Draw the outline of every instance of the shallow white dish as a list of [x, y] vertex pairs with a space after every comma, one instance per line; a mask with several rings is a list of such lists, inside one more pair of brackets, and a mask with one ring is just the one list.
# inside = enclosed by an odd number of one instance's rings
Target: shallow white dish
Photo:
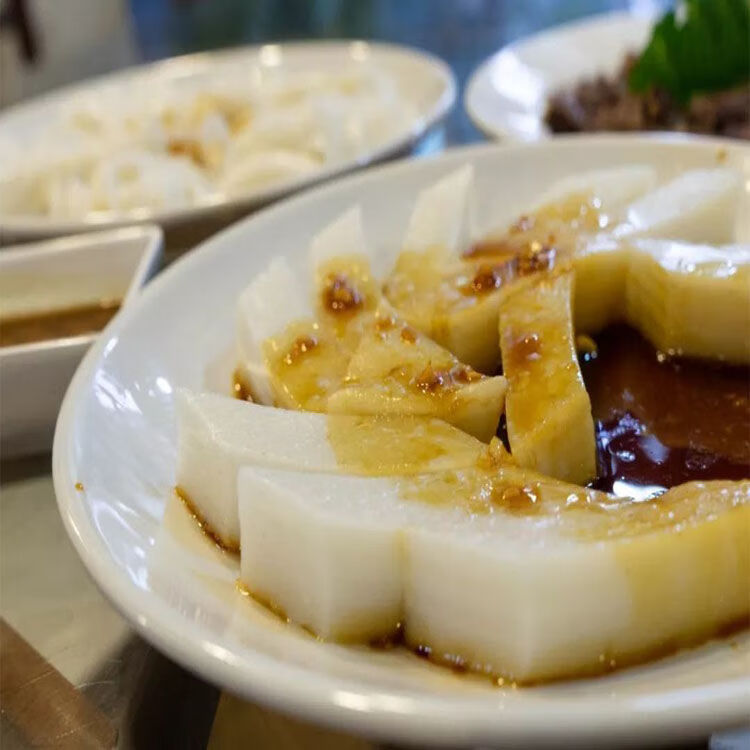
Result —
[[[31, 314], [95, 303], [102, 299], [122, 300], [121, 309], [131, 304], [143, 286], [157, 269], [162, 249], [162, 231], [154, 225], [80, 235], [4, 249], [0, 253], [0, 310], [7, 316]], [[50, 449], [57, 415], [66, 389], [81, 359], [98, 334], [86, 334], [0, 348], [0, 453], [6, 458]]]
[[547, 138], [553, 135], [543, 120], [549, 95], [558, 89], [573, 85], [579, 80], [599, 74], [612, 75], [620, 68], [626, 53], [643, 49], [648, 40], [653, 22], [649, 17], [622, 12], [597, 15], [549, 29], [511, 43], [484, 62], [472, 73], [464, 92], [464, 106], [473, 123], [489, 137], [526, 142]]
[[380, 652], [325, 644], [282, 622], [237, 591], [238, 560], [215, 549], [171, 495], [175, 479], [174, 388], [183, 385], [201, 390], [208, 383], [229, 390], [236, 299], [240, 291], [277, 253], [302, 263], [310, 236], [356, 201], [361, 203], [367, 237], [384, 252], [399, 241], [418, 190], [463, 163], [475, 165], [481, 223], [502, 223], [553, 180], [573, 171], [638, 162], [651, 162], [664, 179], [687, 168], [714, 165], [719, 158], [741, 170], [750, 182], [750, 148], [713, 140], [605, 136], [559, 139], [534, 146], [482, 146], [456, 150], [435, 159], [400, 162], [318, 188], [235, 225], [171, 267], [145, 291], [139, 300], [105, 330], [76, 373], [62, 408], [55, 439], [53, 471], [60, 512], [78, 552], [103, 591], [146, 638], [179, 662], [232, 692], [320, 722], [391, 740], [456, 746], [507, 743], [527, 746], [672, 741], [708, 735], [713, 730], [744, 721], [750, 693], [748, 634], [605, 677], [517, 690], [493, 688], [486, 680], [458, 676], [399, 650]]
[[448, 66], [429, 54], [402, 46], [358, 41], [288, 43], [246, 47], [226, 51], [195, 54], [137, 67], [69, 87], [8, 109], [0, 115], [0, 140], [22, 146], [33, 141], [37, 133], [57, 118], [61, 108], [75, 101], [85, 101], [100, 97], [107, 101], [114, 101], [145, 89], [179, 91], [190, 91], [210, 86], [212, 81], [220, 81], [227, 72], [247, 71], [248, 80], [264, 71], [342, 70], [366, 64], [393, 76], [402, 94], [416, 110], [406, 133], [350, 161], [327, 165], [296, 180], [274, 185], [251, 194], [208, 204], [161, 211], [141, 209], [120, 213], [103, 213], [84, 220], [69, 220], [38, 215], [0, 214], [0, 231], [7, 237], [41, 237], [86, 230], [91, 228], [152, 221], [168, 228], [191, 220], [260, 206], [302, 187], [403, 152], [446, 116], [455, 102], [456, 92], [455, 80]]

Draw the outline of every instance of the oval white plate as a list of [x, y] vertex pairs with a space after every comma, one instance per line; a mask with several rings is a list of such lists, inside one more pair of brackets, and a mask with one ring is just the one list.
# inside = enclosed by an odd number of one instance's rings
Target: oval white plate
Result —
[[544, 120], [548, 97], [554, 91], [574, 84], [579, 80], [599, 74], [610, 75], [619, 69], [627, 52], [641, 50], [648, 41], [653, 21], [647, 17], [618, 12], [597, 15], [583, 20], [562, 25], [519, 40], [505, 47], [478, 67], [471, 75], [464, 94], [464, 105], [474, 124], [490, 137], [527, 142], [547, 138], [552, 135]]
[[694, 737], [745, 719], [750, 683], [746, 673], [750, 638], [721, 641], [646, 666], [595, 679], [518, 690], [494, 688], [480, 678], [460, 677], [399, 650], [386, 652], [324, 644], [281, 622], [236, 590], [237, 560], [215, 549], [198, 531], [182, 507], [170, 499], [175, 469], [174, 387], [182, 385], [200, 389], [215, 378], [217, 362], [228, 392], [230, 367], [225, 355], [233, 339], [236, 296], [275, 254], [304, 263], [307, 243], [315, 232], [356, 201], [362, 205], [367, 236], [382, 251], [397, 246], [417, 191], [461, 164], [473, 163], [477, 175], [480, 220], [502, 222], [552, 180], [576, 170], [641, 162], [653, 163], [664, 178], [686, 168], [715, 164], [720, 151], [750, 179], [750, 148], [712, 140], [604, 136], [560, 139], [533, 146], [482, 146], [455, 150], [439, 158], [401, 162], [320, 187], [236, 224], [169, 268], [109, 326], [82, 363], [67, 394], [57, 426], [53, 460], [54, 483], [64, 524], [85, 564], [106, 595], [147, 639], [178, 661], [230, 691], [318, 721], [393, 740], [440, 744], [600, 742]]
[[79, 221], [34, 215], [0, 215], [0, 233], [19, 238], [40, 237], [82, 231], [93, 227], [106, 227], [150, 221], [169, 227], [190, 219], [260, 206], [302, 187], [403, 152], [446, 116], [454, 104], [456, 96], [455, 79], [449, 67], [435, 56], [403, 46], [357, 41], [333, 41], [329, 42], [302, 42], [246, 47], [225, 51], [194, 54], [136, 67], [69, 87], [13, 107], [0, 114], [0, 140], [21, 148], [59, 117], [59, 109], [74, 101], [86, 101], [99, 98], [105, 101], [116, 101], [147, 89], [158, 91], [166, 87], [187, 90], [208, 85], [228, 73], [236, 76], [238, 68], [249, 77], [265, 71], [339, 70], [366, 63], [394, 77], [403, 96], [416, 110], [407, 132], [362, 155], [358, 159], [326, 166], [304, 177], [222, 202], [163, 211], [143, 209], [120, 213], [103, 214]]

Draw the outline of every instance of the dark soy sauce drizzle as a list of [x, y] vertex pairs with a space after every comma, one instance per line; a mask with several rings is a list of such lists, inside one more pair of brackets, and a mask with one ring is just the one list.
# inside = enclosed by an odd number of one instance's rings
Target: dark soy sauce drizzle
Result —
[[597, 338], [598, 350], [595, 356], [582, 356], [581, 369], [591, 400], [596, 429], [599, 475], [591, 486], [601, 490], [643, 499], [659, 494], [669, 487], [696, 480], [729, 479], [733, 480], [750, 478], [750, 368], [679, 358], [668, 358], [658, 354], [638, 333], [623, 325], [606, 329]]

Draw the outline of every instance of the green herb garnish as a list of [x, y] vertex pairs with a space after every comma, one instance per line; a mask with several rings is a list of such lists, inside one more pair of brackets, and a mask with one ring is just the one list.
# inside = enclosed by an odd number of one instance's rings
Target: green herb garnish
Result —
[[681, 0], [675, 9], [665, 14], [654, 28], [649, 42], [629, 73], [629, 88], [635, 92], [644, 92], [653, 88], [664, 90], [681, 104], [686, 104], [694, 94], [706, 93], [730, 88], [750, 79], [750, 0]]

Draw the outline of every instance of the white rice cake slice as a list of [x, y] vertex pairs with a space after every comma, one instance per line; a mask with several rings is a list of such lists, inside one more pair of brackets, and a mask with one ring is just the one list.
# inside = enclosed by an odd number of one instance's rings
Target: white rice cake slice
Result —
[[318, 234], [312, 241], [309, 252], [309, 260], [312, 283], [312, 302], [316, 319], [320, 323], [329, 327], [344, 345], [344, 356], [351, 352], [356, 345], [363, 320], [375, 310], [382, 296], [379, 283], [373, 271], [376, 265], [376, 258], [365, 238], [360, 207], [355, 205]]
[[238, 301], [236, 338], [238, 361], [238, 376], [251, 391], [255, 400], [269, 405], [274, 402], [274, 391], [266, 364], [264, 348], [265, 342], [284, 331], [293, 323], [309, 319], [312, 314], [312, 307], [306, 300], [300, 283], [286, 259], [280, 256], [272, 261], [266, 271], [259, 274], [241, 294]]
[[[242, 468], [238, 482], [242, 551], [240, 581], [252, 595], [286, 617], [319, 635], [345, 642], [365, 642], [396, 633], [402, 610], [403, 553], [399, 519], [390, 496], [390, 482], [374, 479], [363, 486], [349, 477], [333, 482], [317, 475]], [[299, 482], [309, 483], [304, 490]]]
[[629, 249], [630, 259], [625, 296], [627, 320], [647, 337], [657, 349], [667, 353], [724, 360], [731, 363], [750, 363], [750, 245], [733, 245], [720, 247], [694, 245], [666, 240], [642, 239], [633, 242]]
[[747, 580], [750, 575], [750, 482], [689, 483], [648, 502], [617, 501], [600, 493], [551, 480], [510, 466], [397, 478], [357, 478], [246, 468], [240, 472], [239, 495], [242, 542], [241, 579], [249, 591], [322, 637], [348, 641], [367, 641], [390, 636], [400, 623], [407, 645], [420, 647], [435, 659], [523, 683], [606, 671], [616, 664], [635, 662], [660, 654], [662, 650], [695, 643], [748, 616]]
[[[656, 182], [656, 171], [644, 164], [590, 171], [557, 181], [526, 213], [514, 227], [504, 229], [497, 237], [491, 235], [476, 247], [477, 255], [466, 255], [471, 249], [469, 233], [457, 233], [463, 243], [448, 252], [436, 252], [423, 243], [420, 254], [409, 249], [417, 243], [407, 241], [385, 286], [386, 297], [409, 323], [448, 349], [459, 359], [481, 372], [493, 373], [499, 365], [497, 323], [501, 287], [515, 274], [534, 273], [535, 259], [527, 256], [533, 246], [542, 251], [551, 235], [555, 235], [554, 264], [561, 265], [584, 241], [585, 237], [596, 235], [621, 220], [624, 208], [637, 196], [652, 188]], [[431, 201], [432, 210], [443, 212], [455, 219], [466, 194], [456, 189], [460, 201], [452, 203], [448, 193], [437, 186], [423, 193], [423, 201]], [[411, 225], [420, 225], [425, 221], [425, 211], [415, 211]], [[523, 258], [513, 266], [514, 256]], [[530, 224], [527, 229], [519, 230], [520, 225]], [[447, 180], [459, 180], [455, 175]]]
[[590, 401], [578, 362], [572, 320], [573, 273], [558, 274], [522, 280], [508, 288], [500, 306], [499, 333], [504, 375], [507, 379], [506, 408], [507, 433], [512, 453], [519, 465], [562, 480], [584, 484], [596, 477], [596, 454], [595, 433]]
[[624, 208], [643, 194], [655, 188], [657, 182], [656, 171], [647, 165], [637, 164], [621, 167], [592, 170], [562, 178], [548, 189], [527, 213], [531, 214], [553, 204], [565, 203], [576, 197], [591, 197], [606, 220], [601, 224], [611, 223], [622, 218]]
[[504, 406], [506, 380], [502, 376], [486, 377], [460, 362], [449, 352], [399, 319], [384, 301], [374, 317], [362, 330], [359, 343], [350, 360], [343, 386], [328, 397], [327, 410], [332, 413], [372, 415], [386, 414], [416, 415], [442, 419], [486, 442], [495, 435]]
[[472, 230], [472, 222], [474, 179], [473, 166], [467, 165], [456, 170], [419, 193], [402, 244], [402, 252], [426, 253], [435, 252], [442, 257], [456, 256], [466, 248], [470, 241]]
[[309, 251], [309, 259], [312, 270], [312, 290], [295, 274], [286, 258], [274, 259], [266, 271], [258, 275], [240, 296], [238, 308], [237, 345], [239, 360], [238, 377], [257, 401], [289, 408], [306, 408], [320, 411], [324, 406], [327, 389], [335, 387], [345, 371], [348, 357], [358, 342], [358, 326], [361, 318], [372, 312], [380, 300], [380, 291], [371, 269], [372, 255], [365, 240], [359, 207], [354, 207], [323, 229], [312, 241]]
[[742, 176], [737, 170], [726, 168], [689, 170], [632, 202], [626, 210], [625, 223], [616, 229], [617, 236], [636, 236], [659, 237], [696, 243], [720, 244], [733, 242], [742, 185]]
[[339, 258], [355, 257], [360, 258], [371, 264], [375, 259], [365, 237], [362, 219], [361, 207], [357, 204], [345, 212], [317, 234], [311, 242], [308, 255], [311, 275], [315, 278], [322, 266]]
[[469, 435], [441, 421], [416, 417], [364, 417], [340, 415], [332, 416], [263, 406], [223, 396], [180, 389], [176, 394], [178, 438], [177, 488], [195, 513], [225, 547], [239, 547], [239, 526], [236, 485], [238, 469], [245, 465], [274, 467], [319, 472], [381, 475], [426, 472], [474, 464], [488, 447]]
[[601, 237], [589, 243], [573, 257], [573, 265], [575, 276], [573, 309], [574, 319], [574, 328], [577, 333], [595, 333], [613, 323], [623, 320], [625, 312], [625, 283], [630, 262], [631, 253], [628, 246], [609, 237]]

